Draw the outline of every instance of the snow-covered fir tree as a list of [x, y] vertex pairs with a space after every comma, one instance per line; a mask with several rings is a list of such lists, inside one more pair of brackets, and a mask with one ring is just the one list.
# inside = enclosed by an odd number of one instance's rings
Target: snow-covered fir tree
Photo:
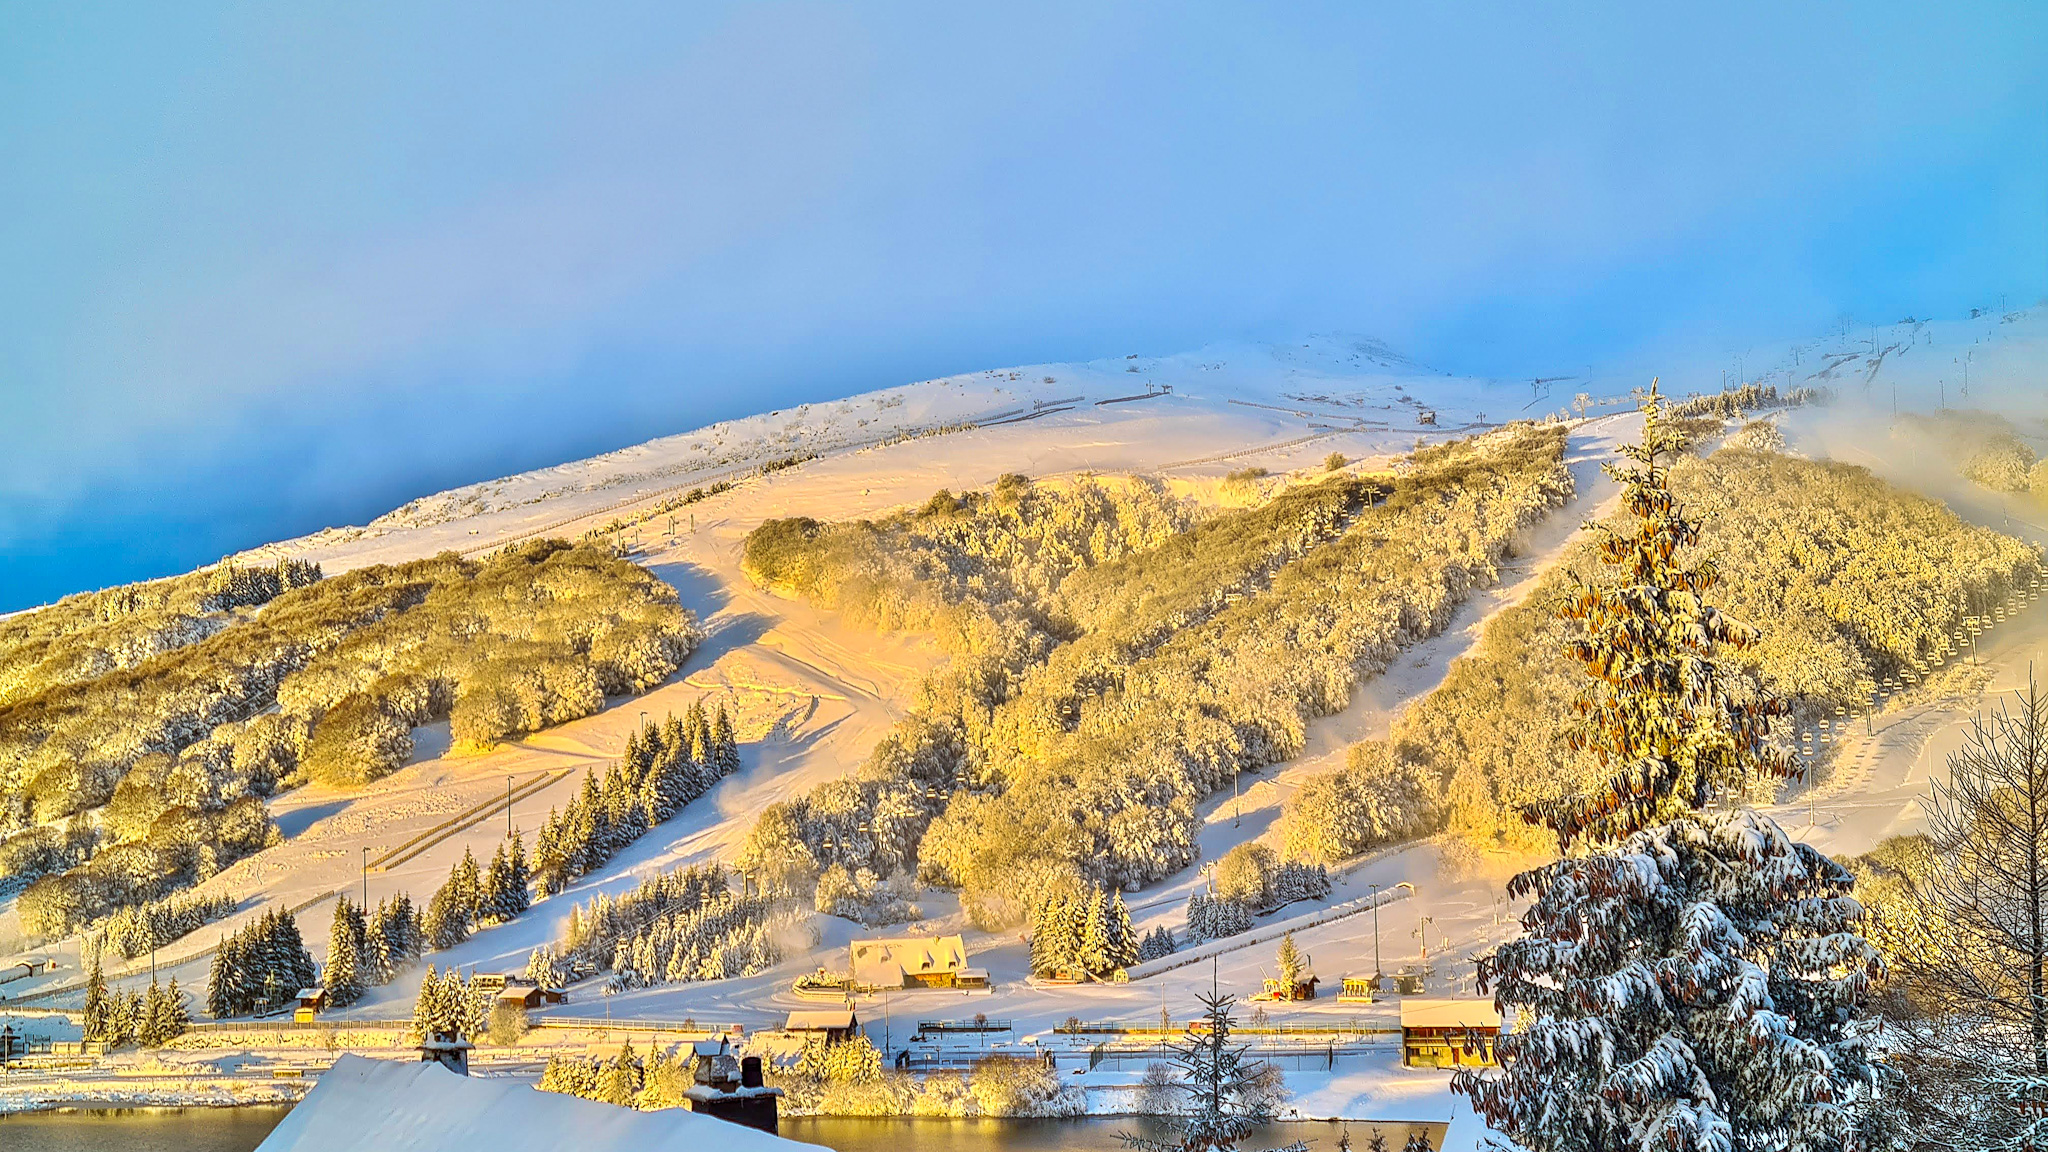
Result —
[[363, 912], [344, 895], [339, 897], [331, 925], [326, 967], [322, 981], [330, 1004], [336, 1007], [347, 1007], [360, 999], [365, 986], [364, 959], [367, 932]]
[[1161, 958], [1170, 954], [1176, 950], [1177, 944], [1171, 929], [1165, 926], [1159, 926], [1145, 934], [1138, 944], [1137, 957], [1140, 962]]
[[209, 1013], [217, 1018], [246, 1015], [262, 1007], [286, 1004], [301, 989], [314, 985], [318, 972], [303, 942], [294, 916], [274, 909], [221, 942], [211, 967], [207, 1000]]
[[1184, 1106], [1162, 1120], [1174, 1131], [1175, 1139], [1164, 1141], [1119, 1133], [1124, 1145], [1147, 1152], [1194, 1152], [1235, 1149], [1239, 1140], [1273, 1118], [1273, 1100], [1263, 1083], [1269, 1070], [1263, 1062], [1244, 1059], [1249, 1046], [1231, 1043], [1234, 998], [1225, 993], [1197, 994], [1204, 1007], [1204, 1029], [1190, 1028], [1181, 1039], [1168, 1045], [1173, 1053], [1170, 1063], [1178, 1074], [1176, 1087], [1185, 1095]]
[[542, 898], [562, 891], [570, 881], [599, 866], [654, 825], [666, 819], [740, 766], [729, 720], [722, 727], [706, 718], [700, 701], [678, 722], [672, 715], [660, 725], [648, 723], [630, 738], [626, 753], [601, 778], [588, 772], [578, 793], [565, 810], [552, 810], [537, 836], [531, 868], [533, 890]]
[[1643, 443], [1622, 449], [1632, 465], [1612, 468], [1637, 529], [1604, 536], [1600, 558], [1620, 572], [1615, 587], [1583, 587], [1563, 611], [1585, 627], [1570, 649], [1592, 678], [1573, 741], [1596, 755], [1612, 774], [1607, 790], [1531, 810], [1566, 845], [1591, 848], [1512, 879], [1508, 895], [1531, 901], [1520, 936], [1479, 961], [1479, 982], [1515, 1024], [1498, 1039], [1499, 1071], [1460, 1070], [1452, 1082], [1492, 1127], [1529, 1152], [1838, 1152], [1882, 1146], [1885, 1118], [1874, 1103], [1886, 1079], [1859, 1036], [1858, 1012], [1881, 958], [1857, 931], [1862, 916], [1848, 871], [1755, 812], [1692, 814], [1710, 801], [1741, 799], [1753, 780], [1781, 776], [1790, 769], [1764, 739], [1778, 702], [1732, 694], [1717, 649], [1745, 646], [1755, 634], [1705, 603], [1713, 569], [1682, 562], [1698, 531], [1671, 494], [1663, 461], [1683, 444], [1664, 421], [1654, 385], [1646, 401]]
[[1755, 783], [1792, 778], [1798, 771], [1788, 754], [1767, 741], [1771, 720], [1787, 712], [1784, 702], [1758, 693], [1737, 694], [1738, 673], [1724, 667], [1720, 650], [1738, 651], [1756, 642], [1757, 629], [1723, 615], [1705, 599], [1719, 578], [1711, 560], [1685, 563], [1685, 550], [1699, 540], [1699, 530], [1670, 489], [1670, 465], [1687, 444], [1683, 433], [1666, 419], [1655, 382], [1643, 402], [1642, 442], [1620, 447], [1627, 464], [1607, 464], [1604, 469], [1622, 486], [1621, 505], [1635, 520], [1631, 531], [1599, 525], [1598, 558], [1616, 573], [1614, 584], [1580, 583], [1560, 611], [1579, 624], [1579, 634], [1565, 644], [1568, 654], [1582, 666], [1593, 684], [1575, 705], [1578, 720], [1567, 741], [1577, 751], [1590, 752], [1609, 772], [1605, 789], [1532, 807], [1526, 816], [1555, 830], [1563, 844], [1614, 842], [1634, 831], [1703, 809], [1716, 801], [1741, 802]]
[[116, 1039], [113, 1016], [114, 1006], [99, 958], [95, 953], [88, 971], [85, 998], [81, 1017], [83, 1040], [110, 1043]]

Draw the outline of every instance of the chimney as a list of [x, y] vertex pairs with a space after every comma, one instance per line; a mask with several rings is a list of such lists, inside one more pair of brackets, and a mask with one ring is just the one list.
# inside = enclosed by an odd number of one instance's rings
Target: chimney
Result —
[[742, 1059], [741, 1064], [741, 1083], [743, 1088], [760, 1088], [764, 1086], [762, 1060], [757, 1056], [749, 1056]]

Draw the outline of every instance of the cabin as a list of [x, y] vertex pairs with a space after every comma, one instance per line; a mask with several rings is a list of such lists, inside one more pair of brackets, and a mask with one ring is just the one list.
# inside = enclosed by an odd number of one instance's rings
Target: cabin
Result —
[[1413, 998], [1402, 1001], [1400, 1014], [1403, 1043], [1403, 1065], [1412, 1068], [1435, 1068], [1497, 1065], [1496, 1049], [1502, 1018], [1492, 1002], [1483, 1000]]
[[798, 1010], [789, 1014], [783, 1030], [790, 1033], [820, 1035], [828, 1044], [843, 1042], [859, 1032], [860, 1026], [853, 1008]]
[[860, 989], [966, 988], [988, 987], [988, 971], [967, 966], [968, 955], [961, 936], [888, 938], [853, 941], [850, 947], [851, 984]]
[[1343, 978], [1338, 998], [1338, 1003], [1376, 1003], [1382, 982], [1378, 973], [1370, 976], [1348, 976]]
[[531, 1011], [545, 1006], [564, 1003], [567, 997], [561, 992], [539, 986], [521, 978], [508, 978], [501, 983], [496, 991], [494, 1003], [512, 1005]]
[[299, 989], [296, 996], [297, 1004], [294, 1014], [294, 1020], [298, 1023], [312, 1023], [327, 1006], [327, 994], [323, 986]]
[[1279, 978], [1267, 978], [1263, 980], [1264, 990], [1258, 998], [1281, 1001], [1305, 1001], [1315, 999], [1319, 978], [1305, 967], [1291, 986], [1285, 986]]
[[757, 1055], [735, 1060], [725, 1038], [699, 1041], [694, 1044], [694, 1084], [683, 1092], [686, 1106], [690, 1111], [773, 1134], [778, 1130], [779, 1099], [783, 1090], [764, 1086], [762, 1061]]

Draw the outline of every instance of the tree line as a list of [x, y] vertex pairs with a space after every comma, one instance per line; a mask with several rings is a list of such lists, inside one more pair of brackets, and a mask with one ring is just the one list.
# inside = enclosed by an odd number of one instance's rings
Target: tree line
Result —
[[631, 737], [620, 760], [607, 769], [601, 785], [594, 773], [586, 773], [581, 791], [561, 813], [552, 809], [537, 838], [533, 872], [536, 894], [543, 898], [564, 890], [570, 881], [595, 869], [656, 824], [660, 823], [741, 766], [735, 730], [723, 703], [709, 716], [700, 702], [694, 702], [680, 721], [671, 714], [660, 726], [649, 721]]
[[[2041, 556], [2025, 543], [1964, 521], [1939, 503], [1891, 486], [1860, 467], [1728, 446], [1705, 458], [1684, 455], [1669, 462], [1671, 491], [1700, 522], [1698, 540], [1684, 545], [1683, 556], [1712, 562], [1718, 601], [1759, 632], [1730, 676], [1740, 692], [1784, 699], [1790, 713], [1772, 729], [1772, 742], [1789, 753], [1842, 711], [1865, 707], [1878, 680], [1921, 676], [1954, 652], [1953, 633], [1966, 616], [1986, 614], [2040, 571]], [[1569, 712], [1580, 676], [1565, 651], [1576, 626], [1559, 612], [1602, 567], [1591, 543], [1572, 552], [1521, 604], [1496, 614], [1471, 652], [1453, 664], [1441, 685], [1398, 717], [1388, 740], [1365, 742], [1349, 750], [1344, 770], [1308, 780], [1287, 799], [1282, 835], [1291, 856], [1332, 861], [1442, 827], [1454, 833], [1453, 851], [1547, 852], [1553, 845], [1547, 834], [1515, 815], [1524, 807], [1592, 786], [1600, 770], [1594, 758], [1573, 746], [1556, 718]]]
[[146, 992], [132, 991], [125, 994], [109, 989], [97, 956], [90, 966], [81, 1018], [81, 1039], [114, 1047], [133, 1042], [145, 1047], [158, 1047], [184, 1033], [190, 1026], [189, 1011], [175, 977], [163, 988], [153, 975]]
[[1083, 896], [1072, 898], [1057, 893], [1043, 900], [1032, 917], [1030, 961], [1033, 975], [1069, 980], [1119, 978], [1123, 970], [1138, 962], [1138, 940], [1120, 889], [1105, 893], [1099, 885]]
[[217, 1019], [251, 1014], [260, 1007], [278, 1007], [294, 1000], [299, 990], [317, 985], [318, 971], [303, 941], [294, 915], [275, 908], [231, 936], [224, 938], [214, 952], [208, 980], [207, 1012]]
[[668, 585], [602, 549], [538, 540], [471, 562], [450, 554], [398, 566], [372, 566], [326, 580], [288, 573], [233, 594], [249, 598], [278, 587], [259, 613], [237, 615], [206, 636], [132, 664], [17, 696], [0, 707], [0, 834], [20, 830], [0, 844], [0, 880], [62, 870], [23, 894], [32, 932], [59, 935], [118, 906], [146, 901], [207, 876], [270, 841], [261, 798], [308, 777], [348, 786], [395, 769], [412, 751], [410, 728], [445, 716], [462, 743], [486, 742], [595, 712], [608, 694], [644, 691], [672, 675], [700, 634]]
[[1471, 588], [1491, 581], [1519, 533], [1569, 494], [1560, 426], [1525, 425], [1416, 452], [1386, 475], [1320, 474], [1252, 508], [1208, 512], [1168, 508], [1135, 481], [1111, 500], [1099, 480], [1063, 487], [1007, 477], [988, 493], [941, 494], [919, 511], [876, 522], [775, 521], [748, 538], [746, 572], [762, 585], [835, 607], [872, 626], [930, 628], [943, 637], [955, 656], [925, 687], [921, 708], [882, 741], [859, 773], [763, 813], [742, 853], [741, 864], [784, 892], [805, 892], [834, 862], [883, 876], [915, 867], [925, 881], [958, 888], [979, 924], [1017, 923], [1047, 891], [1140, 886], [1193, 860], [1194, 805], [1240, 772], [1294, 755], [1309, 719], [1342, 707], [1356, 679], [1377, 672], [1401, 647], [1437, 630]]

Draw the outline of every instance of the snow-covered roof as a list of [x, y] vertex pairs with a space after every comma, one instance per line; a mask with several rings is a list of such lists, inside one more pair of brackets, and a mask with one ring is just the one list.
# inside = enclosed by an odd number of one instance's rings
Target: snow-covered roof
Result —
[[790, 1012], [784, 1030], [793, 1031], [836, 1029], [847, 1029], [854, 1026], [855, 1014], [851, 1008], [799, 1010]]
[[887, 938], [853, 941], [851, 945], [852, 970], [856, 983], [868, 984], [900, 981], [907, 975], [926, 975], [958, 971], [966, 966], [967, 952], [962, 937], [956, 934], [936, 937]]
[[447, 1152], [452, 1149], [489, 1148], [493, 1152], [604, 1152], [612, 1148], [639, 1152], [730, 1150], [737, 1152], [775, 1152], [809, 1147], [742, 1126], [679, 1109], [643, 1112], [539, 1090], [522, 1081], [463, 1077], [435, 1063], [370, 1059], [344, 1053], [260, 1146], [258, 1152]]
[[1402, 1028], [1500, 1028], [1501, 1016], [1491, 1001], [1475, 999], [1441, 999], [1403, 998], [1401, 1005], [1400, 1016]]

